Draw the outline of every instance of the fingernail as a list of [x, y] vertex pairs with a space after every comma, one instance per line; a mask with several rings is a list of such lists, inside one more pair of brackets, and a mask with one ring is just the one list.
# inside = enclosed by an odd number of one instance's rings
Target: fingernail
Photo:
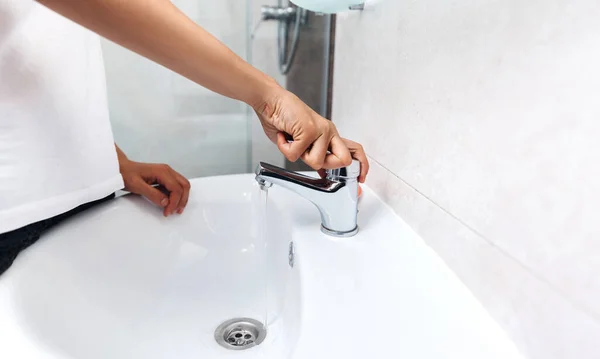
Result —
[[163, 207], [167, 206], [169, 202], [167, 198], [165, 198], [160, 202], [162, 203], [160, 203], [162, 207]]
[[182, 214], [184, 210], [183, 208], [179, 208], [177, 211], [178, 214]]

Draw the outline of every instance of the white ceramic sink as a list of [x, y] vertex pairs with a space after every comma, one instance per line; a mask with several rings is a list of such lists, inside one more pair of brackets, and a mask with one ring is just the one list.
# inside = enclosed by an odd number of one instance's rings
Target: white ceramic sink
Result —
[[[20, 256], [10, 270], [0, 277], [0, 358], [105, 359], [291, 358], [296, 359], [388, 358], [435, 359], [445, 358], [502, 359], [520, 358], [518, 351], [462, 284], [433, 252], [366, 187], [361, 198], [358, 235], [348, 239], [335, 239], [320, 233], [320, 214], [309, 202], [281, 188], [270, 188], [266, 220], [263, 224], [264, 197], [251, 174], [197, 179], [192, 181], [193, 189], [188, 207], [183, 215], [163, 218], [160, 211], [139, 197], [125, 196], [88, 211], [60, 225]], [[221, 322], [236, 317], [250, 317], [268, 323], [268, 335], [261, 345], [242, 351], [231, 351], [218, 346], [214, 339], [214, 330]], [[289, 267], [288, 254], [292, 240], [296, 251], [294, 268]]]

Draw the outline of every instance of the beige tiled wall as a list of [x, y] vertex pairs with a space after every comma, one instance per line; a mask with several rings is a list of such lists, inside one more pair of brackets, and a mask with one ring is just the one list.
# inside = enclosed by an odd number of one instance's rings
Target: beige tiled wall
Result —
[[375, 165], [368, 183], [445, 259], [530, 359], [600, 358], [600, 166], [600, 24], [596, 15], [600, 13], [600, 2], [593, 0], [534, 0], [525, 2], [516, 0], [400, 1], [386, 0], [368, 7], [362, 12], [339, 15], [338, 21], [333, 118], [343, 135], [362, 142]]

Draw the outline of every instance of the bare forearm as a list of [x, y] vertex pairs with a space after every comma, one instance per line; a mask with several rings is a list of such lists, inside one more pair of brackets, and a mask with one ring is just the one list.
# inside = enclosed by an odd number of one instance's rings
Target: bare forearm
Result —
[[178, 73], [203, 86], [225, 96], [243, 101], [256, 108], [261, 105], [271, 92], [280, 90], [271, 78], [254, 68], [230, 50], [218, 40], [192, 21], [180, 11], [168, 0], [38, 0], [38, 2], [89, 29]]

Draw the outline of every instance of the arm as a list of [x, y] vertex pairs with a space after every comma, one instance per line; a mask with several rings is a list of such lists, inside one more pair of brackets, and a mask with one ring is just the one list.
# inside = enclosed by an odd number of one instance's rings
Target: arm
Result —
[[[209, 89], [229, 97], [243, 101], [252, 106], [257, 113], [268, 137], [277, 144], [280, 151], [291, 161], [301, 158], [313, 168], [336, 168], [350, 163], [351, 155], [332, 123], [317, 114], [295, 96], [280, 87], [270, 78], [241, 59], [215, 38], [192, 21], [181, 12], [168, 0], [38, 0], [38, 2], [91, 30], [172, 70]], [[291, 135], [294, 141], [289, 144], [283, 133]]]

